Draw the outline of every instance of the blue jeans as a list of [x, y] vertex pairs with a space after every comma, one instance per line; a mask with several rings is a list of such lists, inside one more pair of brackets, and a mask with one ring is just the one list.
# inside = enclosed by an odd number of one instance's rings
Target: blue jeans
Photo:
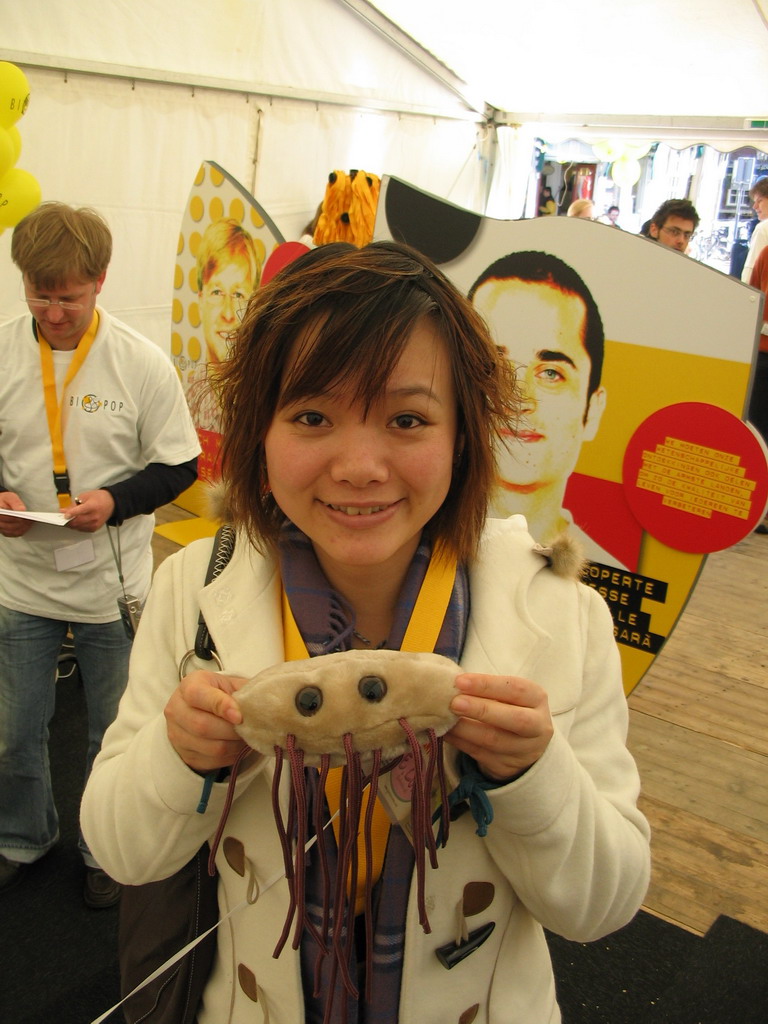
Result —
[[[58, 840], [58, 817], [53, 798], [48, 749], [49, 726], [55, 707], [55, 686], [58, 657], [69, 627], [73, 635], [74, 648], [85, 693], [88, 719], [88, 747], [85, 769], [86, 779], [106, 729], [116, 716], [118, 704], [126, 684], [131, 645], [120, 620], [104, 623], [72, 623], [20, 613], [0, 606], [0, 853], [11, 860], [28, 864], [42, 857]], [[87, 865], [97, 866], [80, 835], [79, 846]]]

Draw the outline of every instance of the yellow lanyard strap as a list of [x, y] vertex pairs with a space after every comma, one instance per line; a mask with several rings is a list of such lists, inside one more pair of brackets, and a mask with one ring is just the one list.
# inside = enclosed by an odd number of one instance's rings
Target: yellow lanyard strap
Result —
[[[455, 558], [438, 547], [434, 550], [407, 627], [400, 650], [414, 652], [433, 651], [438, 639], [454, 586], [457, 565]], [[381, 875], [390, 825], [389, 816], [378, 798], [373, 809], [371, 828], [372, 850], [371, 878], [374, 885]], [[282, 599], [285, 656], [287, 661], [309, 658], [308, 652], [295, 620], [287, 595], [283, 588]], [[340, 803], [342, 767], [328, 772], [325, 791], [331, 816], [338, 811]], [[356, 899], [356, 914], [364, 909], [366, 871], [361, 871], [358, 876]], [[366, 864], [366, 852], [363, 834], [358, 834], [358, 863]], [[369, 795], [368, 789], [362, 794], [361, 821], [365, 818]], [[338, 816], [332, 821], [338, 844]]]
[[[45, 406], [53, 457], [54, 477], [60, 506], [64, 508], [71, 504], [70, 488], [63, 444], [61, 416], [61, 403], [57, 394], [54, 364], [51, 346], [37, 329], [37, 337], [39, 346]], [[62, 399], [68, 387], [85, 361], [97, 333], [99, 322], [98, 312], [94, 311], [93, 319], [88, 329], [79, 342], [67, 372], [62, 390]]]

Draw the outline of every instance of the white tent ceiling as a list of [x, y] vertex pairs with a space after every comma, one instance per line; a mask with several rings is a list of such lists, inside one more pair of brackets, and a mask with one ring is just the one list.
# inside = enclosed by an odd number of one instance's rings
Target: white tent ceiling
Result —
[[534, 10], [527, 0], [418, 0], [345, 1], [368, 18], [373, 7], [440, 61], [470, 104], [486, 103], [496, 123], [536, 126], [551, 138], [573, 135], [588, 139], [629, 134], [685, 142], [711, 141], [726, 150], [745, 142], [767, 145], [765, 131], [754, 136], [749, 121], [768, 119], [768, 0], [561, 0], [551, 0]]
[[467, 83], [468, 91], [519, 120], [568, 115], [678, 118], [768, 117], [768, 33], [766, 25], [767, 0], [586, 0], [550, 0], [534, 9], [528, 0], [484, 0], [446, 4], [444, 0], [376, 0], [374, 6], [431, 52]]

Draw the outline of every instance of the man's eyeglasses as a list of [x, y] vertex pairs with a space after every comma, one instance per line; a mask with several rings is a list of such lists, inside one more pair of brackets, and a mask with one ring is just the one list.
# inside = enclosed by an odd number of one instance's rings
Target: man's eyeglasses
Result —
[[72, 302], [39, 298], [32, 298], [25, 295], [24, 298], [28, 306], [35, 310], [44, 310], [51, 306], [58, 305], [63, 311], [70, 312], [81, 312], [85, 307], [85, 303]]
[[[30, 309], [35, 312], [46, 310], [51, 306], [58, 306], [62, 311], [70, 313], [80, 313], [85, 309], [88, 303], [84, 302], [61, 300], [52, 300], [45, 298], [34, 296], [30, 296], [26, 294], [25, 280], [20, 281], [20, 297], [22, 301], [26, 302]], [[94, 295], [96, 291], [96, 286], [94, 283]], [[90, 299], [90, 295], [86, 296]]]
[[695, 231], [686, 231], [674, 226], [669, 227], [665, 226], [660, 229], [666, 232], [676, 239], [682, 238], [687, 242], [691, 240], [695, 234]]

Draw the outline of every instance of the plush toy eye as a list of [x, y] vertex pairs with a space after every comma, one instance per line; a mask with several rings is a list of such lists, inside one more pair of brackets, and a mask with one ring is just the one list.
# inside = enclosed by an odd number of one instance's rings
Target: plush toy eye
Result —
[[358, 689], [361, 696], [369, 702], [373, 703], [380, 702], [386, 694], [387, 690], [386, 684], [382, 678], [373, 675], [361, 678], [358, 685]]
[[321, 708], [323, 701], [322, 691], [318, 688], [313, 686], [307, 686], [302, 689], [296, 694], [295, 703], [297, 709], [302, 716], [310, 717], [316, 714]]

